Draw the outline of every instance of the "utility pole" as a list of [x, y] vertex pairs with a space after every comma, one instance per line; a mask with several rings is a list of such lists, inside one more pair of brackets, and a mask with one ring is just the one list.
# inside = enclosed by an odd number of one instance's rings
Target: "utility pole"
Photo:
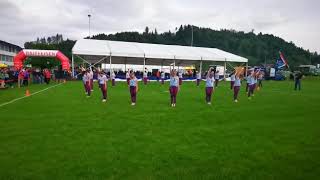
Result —
[[193, 46], [193, 25], [191, 25], [191, 32], [192, 30], [191, 37], [191, 46]]
[[91, 27], [91, 14], [88, 14], [89, 23], [89, 39], [91, 35], [91, 32], [90, 31], [91, 31], [90, 27], [91, 29], [90, 25]]

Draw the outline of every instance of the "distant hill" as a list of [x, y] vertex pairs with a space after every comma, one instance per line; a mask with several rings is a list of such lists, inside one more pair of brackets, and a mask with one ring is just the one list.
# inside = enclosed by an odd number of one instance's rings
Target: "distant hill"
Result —
[[[146, 27], [144, 33], [134, 32], [123, 32], [112, 34], [98, 34], [89, 38], [93, 39], [123, 41], [162, 44], [175, 45], [179, 45], [190, 46], [191, 42], [192, 27], [193, 29], [193, 46], [217, 48], [248, 58], [250, 65], [273, 64], [279, 56], [280, 49], [284, 54], [289, 63], [292, 68], [302, 64], [320, 64], [320, 57], [316, 52], [312, 53], [309, 51], [302, 48], [298, 47], [292, 42], [288, 42], [276, 36], [262, 33], [256, 34], [253, 32], [246, 33], [241, 31], [229, 30], [213, 30], [209, 28], [201, 28], [189, 25], [182, 26], [181, 24], [180, 28], [177, 28], [175, 33], [169, 31], [159, 34], [156, 29], [152, 30]], [[51, 37], [38, 39], [38, 41], [30, 42], [25, 42], [25, 48], [38, 49], [57, 49], [63, 52], [71, 59], [71, 51], [75, 41], [69, 40], [63, 40], [62, 35], [57, 35], [56, 39], [60, 39], [60, 41], [56, 43], [52, 43], [54, 38]]]
[[[204, 47], [211, 47], [220, 49], [245, 57], [249, 59], [249, 65], [258, 65], [266, 63], [270, 64], [275, 63], [275, 61], [279, 56], [279, 51], [283, 52], [291, 67], [297, 66], [301, 64], [320, 64], [320, 57], [317, 53], [313, 53], [296, 46], [293, 42], [288, 42], [276, 36], [262, 33], [256, 34], [252, 32], [246, 33], [241, 31], [229, 30], [213, 30], [209, 28], [200, 28], [193, 25], [193, 46]], [[106, 35], [107, 34], [100, 34], [92, 36], [91, 39], [108, 40], [138, 42], [174, 45], [179, 45], [190, 46], [191, 42], [192, 26], [188, 25], [183, 26], [181, 25], [174, 34], [170, 31], [158, 34], [157, 30], [150, 30], [147, 26], [143, 33], [133, 32], [124, 32]]]

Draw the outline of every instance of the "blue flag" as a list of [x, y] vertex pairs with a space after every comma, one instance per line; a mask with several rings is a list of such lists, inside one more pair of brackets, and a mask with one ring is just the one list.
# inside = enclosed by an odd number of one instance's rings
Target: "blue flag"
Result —
[[282, 59], [280, 57], [276, 62], [276, 67], [275, 65], [276, 69], [278, 69], [279, 70], [284, 68], [286, 65]]

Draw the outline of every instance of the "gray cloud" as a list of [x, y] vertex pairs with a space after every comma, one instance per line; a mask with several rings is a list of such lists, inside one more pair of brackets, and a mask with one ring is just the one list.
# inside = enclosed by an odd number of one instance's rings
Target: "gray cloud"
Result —
[[320, 36], [317, 31], [320, 27], [319, 17], [320, 13], [317, 9], [320, 5], [320, 1], [314, 0], [310, 0], [306, 1], [300, 0], [291, 1], [287, 0], [278, 1], [274, 0], [263, 0], [259, 1], [251, 0], [226, 0], [222, 1], [202, 0], [195, 1], [189, 0], [117, 0], [54, 0], [56, 1], [46, 0], [39, 1], [37, 0], [17, 0], [13, 1], [9, 0], [0, 0], [0, 39], [15, 43], [22, 45], [26, 41], [30, 41], [42, 36], [46, 36], [61, 33], [66, 37], [73, 39], [79, 39], [88, 35], [88, 22], [87, 13], [92, 14], [92, 34], [101, 33], [112, 33], [122, 31], [143, 31], [146, 25], [153, 29], [156, 28], [160, 32], [170, 30], [172, 31], [181, 24], [192, 24], [203, 27], [209, 27], [215, 29], [225, 28], [246, 31], [253, 29], [257, 32], [272, 33], [307, 49], [320, 51], [320, 47], [315, 43], [320, 40]]

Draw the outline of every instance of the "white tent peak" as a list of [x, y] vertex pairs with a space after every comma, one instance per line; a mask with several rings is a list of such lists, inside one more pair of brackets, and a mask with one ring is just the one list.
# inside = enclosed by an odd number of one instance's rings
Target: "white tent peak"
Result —
[[[248, 59], [244, 58], [243, 57], [214, 48], [196, 47], [176, 45], [170, 45], [156, 44], [133, 42], [118, 41], [102, 40], [86, 39], [82, 39], [77, 41], [72, 50], [72, 53], [76, 55], [93, 56], [108, 56], [117, 57], [138, 58], [155, 59], [170, 60], [195, 61], [216, 61], [239, 62], [248, 62]], [[115, 60], [112, 62], [118, 64]]]
[[202, 70], [202, 62], [224, 62], [225, 66], [227, 62], [248, 63], [248, 59], [216, 48], [183, 46], [179, 45], [170, 45], [156, 44], [133, 42], [103, 40], [86, 39], [81, 39], [76, 42], [72, 50], [72, 70], [74, 75], [74, 56], [75, 56], [90, 64], [90, 67], [100, 63], [110, 63], [110, 70], [112, 64], [116, 64], [149, 65], [155, 65], [168, 66], [172, 64], [179, 66], [187, 66], [200, 64], [200, 73]]

